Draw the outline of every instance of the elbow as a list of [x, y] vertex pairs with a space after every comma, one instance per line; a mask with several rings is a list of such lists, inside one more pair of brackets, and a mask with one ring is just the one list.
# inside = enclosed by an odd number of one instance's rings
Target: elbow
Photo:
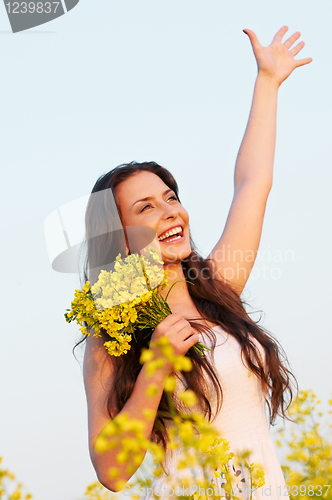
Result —
[[121, 488], [117, 487], [118, 480], [127, 482], [131, 477], [127, 473], [126, 475], [120, 466], [120, 472], [118, 476], [114, 478], [110, 476], [109, 471], [112, 465], [108, 464], [106, 467], [106, 464], [100, 461], [96, 460], [96, 457], [93, 457], [92, 462], [94, 468], [99, 482], [102, 486], [108, 490], [113, 493], [117, 493], [123, 490], [123, 485]]
[[98, 480], [101, 484], [102, 486], [108, 490], [113, 493], [117, 493], [121, 491], [122, 491], [122, 489], [118, 489], [115, 484], [107, 474], [102, 474], [97, 471], [96, 470]]
[[119, 477], [115, 478], [111, 478], [109, 473], [108, 472], [109, 469], [106, 470], [101, 464], [96, 463], [96, 461], [92, 459], [92, 464], [95, 470], [99, 483], [105, 488], [113, 493], [116, 493], [122, 490], [116, 487], [117, 480], [122, 479], [123, 478]]
[[[90, 448], [90, 458], [98, 479], [102, 486], [113, 493], [117, 493], [131, 487], [126, 484], [136, 472], [143, 461], [144, 457], [143, 457], [141, 462], [132, 466], [129, 475], [128, 472], [128, 464], [124, 464], [120, 465], [116, 460], [116, 456], [113, 450], [111, 451], [100, 454], [95, 452], [96, 451]], [[120, 474], [116, 477], [112, 477], [109, 473], [111, 468], [117, 468]], [[120, 481], [125, 485], [120, 488], [117, 486]]]
[[234, 185], [235, 187], [235, 191], [251, 188], [260, 193], [264, 193], [267, 197], [272, 189], [273, 181], [272, 177], [259, 177], [259, 178], [247, 176], [240, 180], [236, 180]]

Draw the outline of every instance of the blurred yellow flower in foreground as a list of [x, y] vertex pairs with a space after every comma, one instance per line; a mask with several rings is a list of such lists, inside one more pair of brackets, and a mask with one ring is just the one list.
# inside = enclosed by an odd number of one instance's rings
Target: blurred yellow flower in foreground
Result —
[[[286, 456], [288, 463], [281, 466], [289, 489], [290, 500], [304, 499], [321, 498], [327, 500], [332, 500], [332, 447], [331, 422], [322, 421], [323, 414], [318, 407], [321, 403], [314, 392], [311, 390], [301, 391], [290, 407], [289, 412], [297, 424], [291, 424], [292, 428], [286, 432], [285, 428], [278, 430], [280, 437], [288, 436], [284, 443], [277, 439], [277, 445], [285, 445], [288, 449]], [[332, 407], [332, 398], [328, 402]], [[329, 410], [328, 415], [332, 415]]]
[[2, 457], [0, 457], [0, 500], [28, 500], [32, 498], [32, 495], [29, 493], [25, 493], [25, 489], [22, 483], [16, 482], [15, 475], [8, 470], [2, 468]]
[[[322, 412], [318, 411], [318, 407], [321, 403], [312, 390], [301, 391], [289, 409], [290, 413], [297, 423], [290, 430], [283, 428], [278, 431], [280, 445], [288, 448], [285, 462], [282, 466], [289, 493], [290, 500], [309, 500], [314, 498], [332, 500], [332, 454], [331, 423], [322, 419]], [[180, 466], [184, 468], [198, 465], [210, 473], [194, 483], [206, 489], [214, 485], [214, 481], [222, 476], [227, 485], [224, 490], [228, 492], [230, 499], [236, 499], [231, 493], [231, 481], [226, 464], [233, 457], [243, 464], [249, 471], [254, 489], [264, 485], [264, 472], [259, 465], [250, 463], [248, 452], [244, 452], [237, 457], [229, 450], [229, 444], [199, 413], [191, 412], [187, 406], [188, 413], [174, 415], [173, 420], [174, 424], [169, 431], [170, 440], [169, 449], [179, 448], [183, 449]], [[121, 440], [123, 448], [119, 455], [119, 462], [127, 465], [128, 475], [137, 469], [129, 463], [142, 462], [142, 454], [148, 450], [153, 454], [157, 462], [161, 463], [165, 456], [164, 450], [156, 443], [152, 443], [143, 436], [144, 422], [138, 419], [130, 419], [124, 412], [107, 423], [96, 443], [96, 447], [101, 452], [108, 450], [117, 445], [116, 439], [127, 430], [131, 430], [135, 438]], [[2, 467], [0, 458], [0, 500], [28, 500], [33, 498], [31, 494], [25, 493], [23, 485], [15, 480], [15, 475]], [[117, 500], [118, 496], [104, 487], [97, 481], [86, 488], [85, 497], [90, 500]], [[196, 494], [181, 497], [181, 500], [203, 500], [207, 497]], [[165, 388], [171, 393], [175, 388], [174, 377], [170, 376]], [[119, 477], [120, 471], [119, 467], [110, 467], [109, 472], [110, 477], [115, 478]], [[152, 473], [157, 478], [165, 473], [159, 465]], [[138, 487], [150, 486], [151, 480], [137, 482]], [[151, 410], [145, 409], [143, 414], [152, 418]], [[212, 494], [209, 498], [218, 500], [221, 498]], [[146, 363], [152, 362], [154, 358], [147, 358]], [[123, 486], [125, 482], [120, 480], [118, 484]], [[332, 407], [332, 398], [327, 402]], [[331, 410], [327, 412], [331, 421]]]
[[[167, 377], [163, 388], [168, 401], [172, 421], [168, 430], [169, 434], [169, 449], [178, 448], [180, 453], [178, 470], [184, 470], [184, 475], [181, 479], [181, 485], [188, 481], [188, 485], [194, 484], [210, 491], [215, 486], [214, 479], [222, 475], [225, 480], [225, 489], [228, 493], [230, 499], [237, 499], [232, 492], [233, 484], [228, 463], [235, 455], [230, 451], [228, 441], [220, 436], [220, 432], [208, 422], [201, 413], [192, 411], [192, 407], [198, 402], [197, 397], [193, 391], [186, 390], [176, 393], [176, 382], [175, 373], [181, 370], [189, 372], [192, 368], [192, 362], [187, 356], [175, 356], [167, 337], [162, 337], [154, 342], [150, 341], [150, 346], [158, 348], [158, 358], [154, 359], [155, 351], [148, 349], [143, 349], [140, 359], [141, 363], [146, 365], [146, 372], [149, 378], [167, 360], [173, 364], [174, 373]], [[146, 420], [156, 418], [156, 413], [146, 408], [143, 412], [144, 418], [140, 419], [129, 418], [128, 414], [122, 411], [106, 424], [95, 441], [95, 451], [102, 453], [113, 448], [115, 443], [121, 446], [121, 450], [116, 456], [120, 469], [124, 470], [124, 464], [128, 475], [133, 473], [142, 462], [148, 450], [154, 456], [156, 467], [151, 472], [151, 477], [158, 477], [165, 475], [161, 465], [165, 457], [165, 452], [162, 446], [149, 440], [145, 434]], [[242, 467], [247, 467], [252, 483], [251, 499], [254, 490], [264, 484], [264, 471], [260, 468], [253, 464], [244, 463]], [[118, 479], [114, 484], [118, 491], [126, 484], [117, 473], [118, 471], [110, 470], [109, 474]], [[151, 398], [160, 390], [156, 384], [148, 384], [146, 390], [146, 395]], [[179, 486], [171, 476], [165, 476], [164, 484], [173, 489]], [[183, 404], [183, 413], [176, 411], [173, 400], [174, 393]], [[200, 475], [191, 477], [191, 483], [187, 473], [191, 467]], [[138, 479], [134, 486], [131, 482], [131, 487], [142, 488], [142, 482]], [[182, 496], [182, 500], [193, 500], [194, 495]], [[216, 499], [220, 496], [213, 493], [212, 497]]]

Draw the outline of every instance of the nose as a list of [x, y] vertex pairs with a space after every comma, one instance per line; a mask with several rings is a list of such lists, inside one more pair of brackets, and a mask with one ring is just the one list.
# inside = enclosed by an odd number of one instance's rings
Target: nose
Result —
[[164, 209], [164, 213], [163, 218], [165, 219], [169, 219], [176, 218], [178, 215], [178, 211], [176, 207], [169, 204], [166, 201]]

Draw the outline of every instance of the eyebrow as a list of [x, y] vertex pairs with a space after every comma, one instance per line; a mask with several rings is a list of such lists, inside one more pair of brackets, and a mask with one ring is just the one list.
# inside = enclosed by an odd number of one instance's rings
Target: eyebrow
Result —
[[[134, 202], [132, 206], [133, 207], [136, 203], [144, 201], [148, 201], [154, 198], [151, 196], [147, 196], [149, 197], [146, 197], [142, 199], [140, 199]], [[173, 191], [172, 189], [167, 189], [169, 190], [164, 191], [162, 195], [163, 196], [164, 196], [170, 192], [174, 192]]]

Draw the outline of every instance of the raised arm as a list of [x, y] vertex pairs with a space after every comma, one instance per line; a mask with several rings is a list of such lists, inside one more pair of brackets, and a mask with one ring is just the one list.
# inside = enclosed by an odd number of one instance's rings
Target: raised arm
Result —
[[288, 29], [285, 25], [276, 34], [271, 44], [267, 47], [262, 47], [253, 31], [249, 30], [243, 30], [249, 37], [257, 63], [258, 73], [255, 84], [251, 109], [247, 126], [237, 157], [234, 176], [234, 195], [224, 230], [219, 240], [209, 256], [212, 260], [217, 276], [228, 280], [236, 292], [240, 295], [248, 279], [256, 258], [261, 236], [266, 204], [270, 190], [272, 186], [276, 135], [277, 96], [280, 85], [292, 72], [295, 68], [311, 62], [312, 58], [297, 60], [293, 59], [305, 45], [301, 42], [291, 49], [291, 47], [300, 36], [299, 32], [295, 33], [282, 44], [281, 40]]

